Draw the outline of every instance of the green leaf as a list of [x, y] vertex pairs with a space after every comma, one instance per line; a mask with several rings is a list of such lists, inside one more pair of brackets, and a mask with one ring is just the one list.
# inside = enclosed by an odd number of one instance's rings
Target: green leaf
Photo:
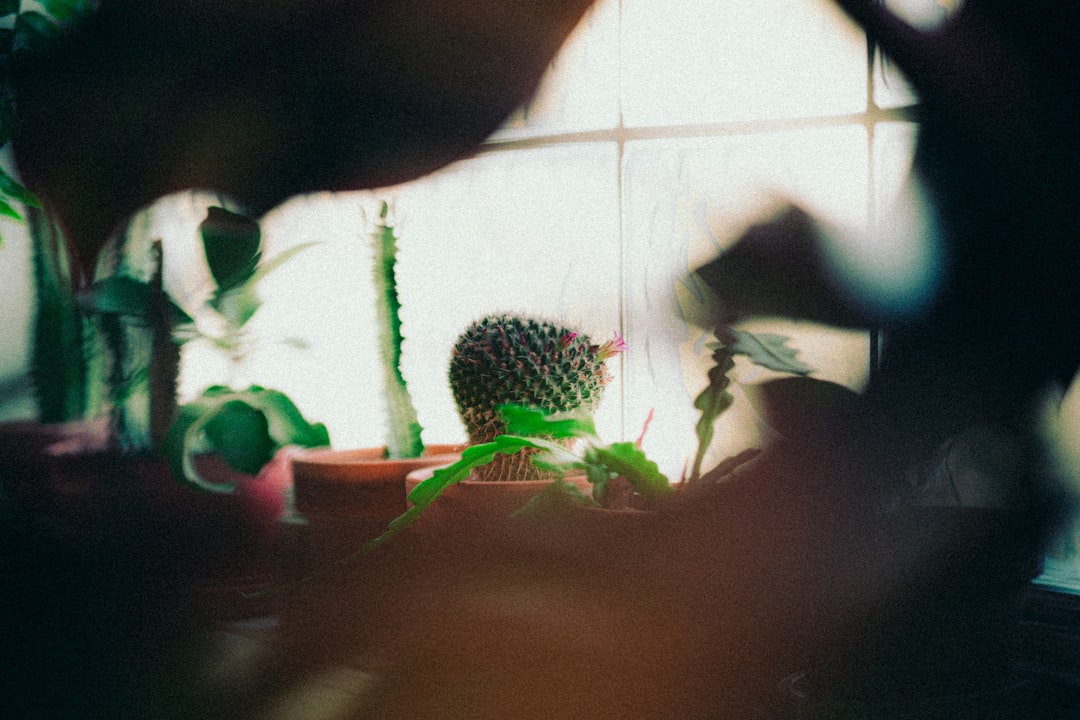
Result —
[[216, 298], [245, 283], [254, 275], [261, 256], [261, 231], [256, 221], [216, 206], [208, 208], [207, 217], [198, 225], [208, 266], [217, 287], [215, 294]]
[[509, 435], [500, 435], [490, 442], [470, 446], [463, 451], [460, 460], [446, 467], [436, 470], [431, 477], [417, 485], [408, 496], [409, 501], [416, 506], [425, 507], [435, 500], [447, 488], [468, 477], [473, 469], [488, 464], [499, 454], [513, 454], [525, 448], [543, 448], [544, 444], [535, 439]]
[[547, 414], [540, 410], [514, 404], [505, 404], [498, 407], [498, 412], [505, 425], [508, 434], [515, 435], [547, 437], [561, 439], [591, 437], [595, 437], [596, 433], [592, 417], [586, 413]]
[[490, 442], [467, 447], [462, 453], [461, 459], [450, 465], [435, 470], [432, 476], [414, 487], [407, 498], [413, 506], [389, 523], [386, 531], [365, 543], [355, 554], [362, 554], [387, 541], [414, 524], [427, 507], [449, 487], [467, 478], [473, 469], [488, 464], [499, 454], [513, 454], [525, 448], [545, 448], [549, 443], [518, 436], [500, 435]]
[[[94, 283], [91, 287], [80, 299], [82, 306], [91, 311], [104, 314], [121, 315], [149, 320], [155, 308], [154, 291], [150, 284], [127, 276], [114, 276]], [[170, 299], [167, 299], [171, 325], [194, 323], [194, 319]]]
[[22, 220], [22, 215], [11, 205], [7, 202], [4, 198], [0, 197], [0, 215], [19, 220]]
[[152, 305], [152, 289], [149, 284], [126, 276], [114, 276], [94, 283], [82, 299], [84, 306], [93, 311], [98, 313], [139, 317], [149, 317]]
[[7, 197], [39, 209], [41, 205], [39, 198], [9, 175], [9, 174], [0, 167], [0, 193]]
[[37, 0], [47, 13], [62, 23], [65, 23], [85, 15], [92, 9], [92, 5], [86, 0]]
[[273, 456], [277, 447], [268, 430], [268, 423], [265, 414], [241, 400], [226, 400], [217, 410], [213, 416], [206, 424], [204, 430], [206, 438], [213, 447], [233, 469], [254, 476]]
[[328, 431], [323, 423], [311, 423], [306, 420], [297, 406], [282, 392], [257, 386], [252, 386], [247, 390], [235, 394], [266, 415], [268, 426], [268, 434], [280, 446], [292, 444], [308, 447], [326, 446], [330, 444]]
[[734, 367], [733, 348], [721, 342], [716, 344], [712, 356], [714, 364], [708, 372], [709, 385], [694, 399], [694, 407], [701, 412], [695, 427], [695, 432], [698, 442], [690, 476], [687, 481], [692, 483], [699, 479], [704, 458], [712, 442], [715, 422], [734, 402], [734, 397], [726, 390], [731, 382], [728, 374]]
[[194, 454], [206, 446], [219, 453], [235, 470], [255, 475], [280, 447], [287, 445], [318, 447], [330, 445], [326, 427], [320, 423], [308, 423], [293, 403], [281, 392], [254, 386], [242, 391], [235, 391], [223, 386], [211, 386], [199, 398], [178, 408], [177, 419], [170, 428], [163, 443], [163, 450], [177, 480], [203, 490], [220, 493], [233, 491], [231, 486], [209, 482], [201, 477], [194, 466]]
[[646, 457], [644, 452], [632, 442], [620, 442], [608, 445], [589, 448], [585, 454], [586, 462], [604, 467], [611, 475], [625, 477], [637, 493], [649, 501], [666, 498], [675, 492], [668, 479], [659, 469], [656, 463]]
[[785, 345], [791, 338], [774, 334], [754, 334], [725, 327], [717, 329], [716, 333], [719, 340], [729, 345], [733, 354], [747, 356], [753, 363], [768, 369], [800, 375], [804, 375], [813, 372], [812, 368], [797, 359], [798, 350]]

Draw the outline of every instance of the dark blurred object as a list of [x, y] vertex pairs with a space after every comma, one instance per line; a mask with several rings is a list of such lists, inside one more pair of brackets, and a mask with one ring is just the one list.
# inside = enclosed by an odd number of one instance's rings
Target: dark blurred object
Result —
[[13, 146], [21, 177], [61, 222], [85, 269], [91, 268], [102, 243], [130, 213], [167, 193], [192, 188], [222, 191], [256, 215], [299, 193], [384, 186], [414, 178], [469, 154], [532, 92], [557, 49], [590, 4], [589, 0], [395, 0], [292, 2], [177, 0], [150, 3], [139, 0], [103, 0], [99, 10], [44, 54], [23, 55], [15, 75], [17, 114]]
[[[927, 284], [918, 310], [895, 316], [878, 314], [842, 284], [835, 247], [827, 248], [820, 229], [796, 208], [754, 228], [728, 252], [699, 271], [714, 292], [723, 319], [761, 314], [779, 314], [850, 326], [887, 328], [881, 362], [865, 394], [891, 427], [895, 463], [905, 465], [925, 457], [946, 438], [978, 422], [1001, 426], [1032, 441], [1034, 416], [1049, 389], [1068, 385], [1080, 361], [1080, 166], [1080, 76], [1077, 72], [1080, 20], [1074, 4], [1051, 2], [1017, 3], [1006, 0], [970, 0], [937, 32], [919, 32], [890, 14], [883, 4], [866, 0], [838, 0], [906, 74], [919, 97], [915, 175], [925, 188], [932, 214], [927, 241], [940, 259], [939, 281]], [[1035, 446], [1028, 446], [1028, 469], [1035, 468]], [[903, 247], [904, 238], [897, 234], [894, 247]]]

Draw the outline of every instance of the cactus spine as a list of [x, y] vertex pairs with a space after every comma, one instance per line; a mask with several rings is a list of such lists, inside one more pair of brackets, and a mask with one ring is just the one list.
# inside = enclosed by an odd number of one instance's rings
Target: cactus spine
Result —
[[[605, 365], [606, 359], [622, 350], [622, 342], [618, 337], [602, 345], [595, 345], [583, 334], [541, 319], [513, 314], [499, 314], [485, 317], [473, 323], [460, 335], [452, 351], [449, 373], [450, 386], [472, 444], [487, 442], [505, 430], [498, 414], [500, 405], [513, 403], [552, 413], [579, 410], [594, 411], [599, 402], [603, 389], [611, 377]], [[525, 454], [497, 457], [495, 462], [476, 470], [481, 480], [523, 480], [540, 478], [541, 474]]]

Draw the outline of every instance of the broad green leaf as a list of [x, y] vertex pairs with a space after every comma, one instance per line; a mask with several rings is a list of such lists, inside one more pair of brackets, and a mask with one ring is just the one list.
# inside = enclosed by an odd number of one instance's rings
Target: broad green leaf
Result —
[[328, 432], [324, 424], [308, 422], [294, 403], [283, 393], [279, 391], [253, 386], [247, 390], [235, 393], [235, 395], [266, 415], [269, 436], [280, 446], [291, 444], [313, 447], [330, 445]]
[[729, 344], [734, 354], [748, 357], [753, 363], [768, 369], [800, 375], [804, 375], [813, 372], [812, 368], [797, 359], [799, 350], [786, 346], [790, 339], [784, 336], [769, 333], [755, 334], [730, 328], [717, 329], [717, 336], [724, 344]]
[[83, 298], [84, 305], [94, 312], [139, 317], [148, 317], [151, 311], [152, 290], [149, 284], [126, 276], [113, 276], [94, 283]]
[[207, 439], [213, 447], [231, 467], [238, 471], [254, 476], [272, 458], [277, 446], [268, 431], [268, 423], [265, 415], [242, 400], [228, 400], [221, 405], [213, 416], [206, 424], [204, 430]]
[[242, 215], [215, 206], [209, 208], [206, 218], [198, 225], [208, 266], [217, 287], [214, 299], [248, 281], [256, 271], [261, 255], [261, 230], [255, 221]]
[[93, 9], [92, 4], [86, 0], [37, 0], [47, 13], [62, 23], [65, 23], [78, 18], [87, 14]]
[[[149, 319], [154, 310], [154, 291], [148, 283], [125, 276], [114, 276], [94, 283], [81, 299], [83, 306], [94, 312], [106, 314], [123, 315], [145, 319]], [[170, 299], [166, 298], [171, 325], [194, 323], [194, 321], [187, 313]]]
[[[180, 483], [199, 485], [188, 476], [185, 470], [185, 442], [188, 430], [197, 422], [206, 407], [206, 403], [197, 401], [178, 408], [176, 417], [162, 442], [162, 451], [171, 468], [173, 478]], [[198, 479], [197, 473], [194, 478]]]
[[255, 475], [280, 447], [292, 444], [310, 447], [330, 445], [327, 429], [320, 423], [308, 423], [284, 393], [254, 385], [243, 391], [235, 391], [221, 385], [208, 387], [201, 397], [178, 408], [177, 418], [164, 439], [163, 449], [177, 479], [198, 488], [213, 492], [231, 492], [231, 486], [208, 482], [200, 476], [194, 466], [194, 454], [208, 443], [235, 469]]

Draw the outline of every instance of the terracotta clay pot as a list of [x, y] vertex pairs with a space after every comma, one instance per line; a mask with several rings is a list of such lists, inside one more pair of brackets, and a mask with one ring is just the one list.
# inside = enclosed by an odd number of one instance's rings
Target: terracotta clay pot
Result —
[[405, 478], [410, 472], [427, 467], [449, 464], [459, 458], [462, 447], [458, 445], [432, 445], [418, 458], [386, 459], [384, 447], [346, 450], [319, 449], [302, 452], [292, 458], [295, 509], [305, 518], [324, 517], [346, 517], [360, 519], [376, 519], [387, 522], [406, 511]]
[[422, 457], [406, 459], [386, 459], [383, 447], [345, 450], [318, 449], [300, 452], [292, 458], [293, 484], [296, 532], [301, 544], [298, 560], [305, 564], [333, 561], [337, 557], [355, 550], [361, 543], [382, 533], [391, 521], [406, 511], [405, 477], [414, 470], [451, 463], [460, 457], [461, 445], [442, 444], [429, 446]]

